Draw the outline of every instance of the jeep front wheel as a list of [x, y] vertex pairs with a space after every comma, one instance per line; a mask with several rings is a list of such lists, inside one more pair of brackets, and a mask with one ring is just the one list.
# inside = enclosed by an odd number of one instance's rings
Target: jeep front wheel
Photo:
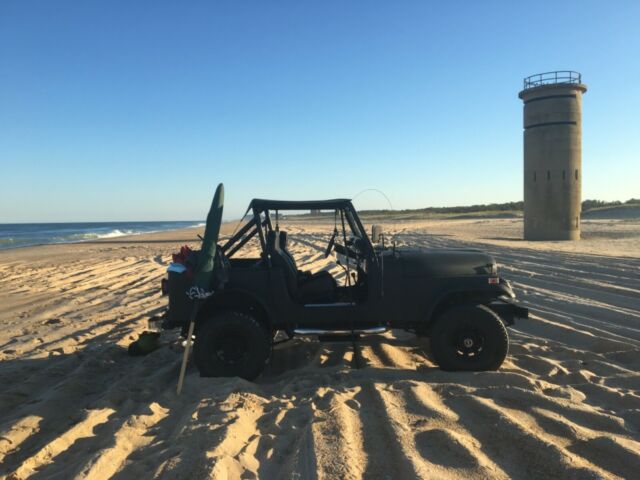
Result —
[[484, 305], [459, 305], [446, 310], [436, 321], [431, 332], [431, 349], [434, 360], [442, 370], [453, 371], [474, 371], [497, 370], [502, 364], [507, 355], [509, 342], [506, 328], [497, 314]]
[[243, 312], [233, 311], [228, 311], [217, 315], [204, 323], [199, 327], [194, 344], [194, 360], [202, 377], [227, 377], [236, 376], [249, 380], [255, 379], [263, 370], [271, 355], [272, 342], [270, 332], [253, 317]]

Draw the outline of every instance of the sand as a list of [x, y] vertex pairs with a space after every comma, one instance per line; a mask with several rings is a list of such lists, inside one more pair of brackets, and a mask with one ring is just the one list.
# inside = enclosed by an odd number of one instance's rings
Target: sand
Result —
[[[145, 357], [131, 358], [126, 354], [126, 345], [146, 328], [146, 318], [159, 313], [166, 303], [158, 288], [173, 250], [195, 239], [196, 230], [188, 230], [71, 245], [44, 246], [0, 252], [0, 477], [5, 478], [119, 478], [218, 478], [638, 478], [640, 459], [640, 222], [597, 220], [584, 222], [585, 242], [525, 242], [517, 239], [522, 229], [520, 219], [477, 219], [398, 224], [399, 243], [430, 247], [475, 245], [488, 250], [498, 259], [502, 274], [514, 282], [521, 303], [531, 309], [531, 318], [510, 329], [511, 351], [500, 372], [441, 373], [427, 357], [429, 342], [398, 330], [361, 341], [355, 355], [350, 343], [319, 343], [313, 339], [300, 339], [277, 346], [268, 369], [254, 384], [240, 379], [201, 379], [191, 363], [182, 396], [175, 395], [181, 351], [175, 335], [164, 336], [168, 345]], [[321, 269], [328, 226], [296, 225], [289, 228], [293, 253], [311, 269]]]

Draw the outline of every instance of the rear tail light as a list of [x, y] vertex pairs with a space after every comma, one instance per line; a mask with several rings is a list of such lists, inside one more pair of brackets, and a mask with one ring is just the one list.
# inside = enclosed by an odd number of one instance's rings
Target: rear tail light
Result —
[[491, 285], [497, 285], [501, 282], [500, 281], [499, 277], [489, 277], [488, 279], [488, 283]]

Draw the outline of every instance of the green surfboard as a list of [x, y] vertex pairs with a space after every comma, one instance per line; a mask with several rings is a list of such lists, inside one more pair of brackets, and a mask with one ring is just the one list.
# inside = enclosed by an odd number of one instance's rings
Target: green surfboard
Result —
[[209, 292], [212, 287], [213, 275], [216, 251], [219, 234], [222, 218], [224, 199], [224, 187], [221, 182], [216, 189], [206, 223], [204, 237], [198, 259], [194, 282], [194, 286]]

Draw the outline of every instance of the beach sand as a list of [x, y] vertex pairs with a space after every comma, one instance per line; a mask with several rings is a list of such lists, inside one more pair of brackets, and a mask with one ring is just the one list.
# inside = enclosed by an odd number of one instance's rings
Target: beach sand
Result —
[[[479, 246], [496, 256], [503, 276], [514, 282], [520, 303], [531, 309], [531, 318], [510, 328], [510, 354], [499, 372], [441, 373], [427, 357], [428, 341], [400, 331], [361, 340], [357, 362], [350, 342], [320, 343], [312, 339], [299, 339], [277, 346], [266, 372], [253, 383], [235, 378], [221, 379], [201, 378], [191, 362], [182, 396], [174, 394], [181, 356], [176, 333], [165, 335], [168, 345], [145, 357], [129, 358], [125, 348], [167, 304], [158, 289], [172, 253], [185, 243], [197, 244], [194, 229], [70, 245], [56, 245], [1, 251], [0, 261], [0, 477], [13, 479], [280, 478], [563, 478], [638, 478], [640, 459], [640, 221], [589, 220], [583, 223], [584, 242], [529, 242], [521, 241], [521, 219], [469, 219], [413, 222], [386, 226], [399, 232], [398, 243], [426, 247]], [[322, 256], [330, 226], [305, 223], [289, 227], [292, 252], [308, 269], [324, 268]]]

